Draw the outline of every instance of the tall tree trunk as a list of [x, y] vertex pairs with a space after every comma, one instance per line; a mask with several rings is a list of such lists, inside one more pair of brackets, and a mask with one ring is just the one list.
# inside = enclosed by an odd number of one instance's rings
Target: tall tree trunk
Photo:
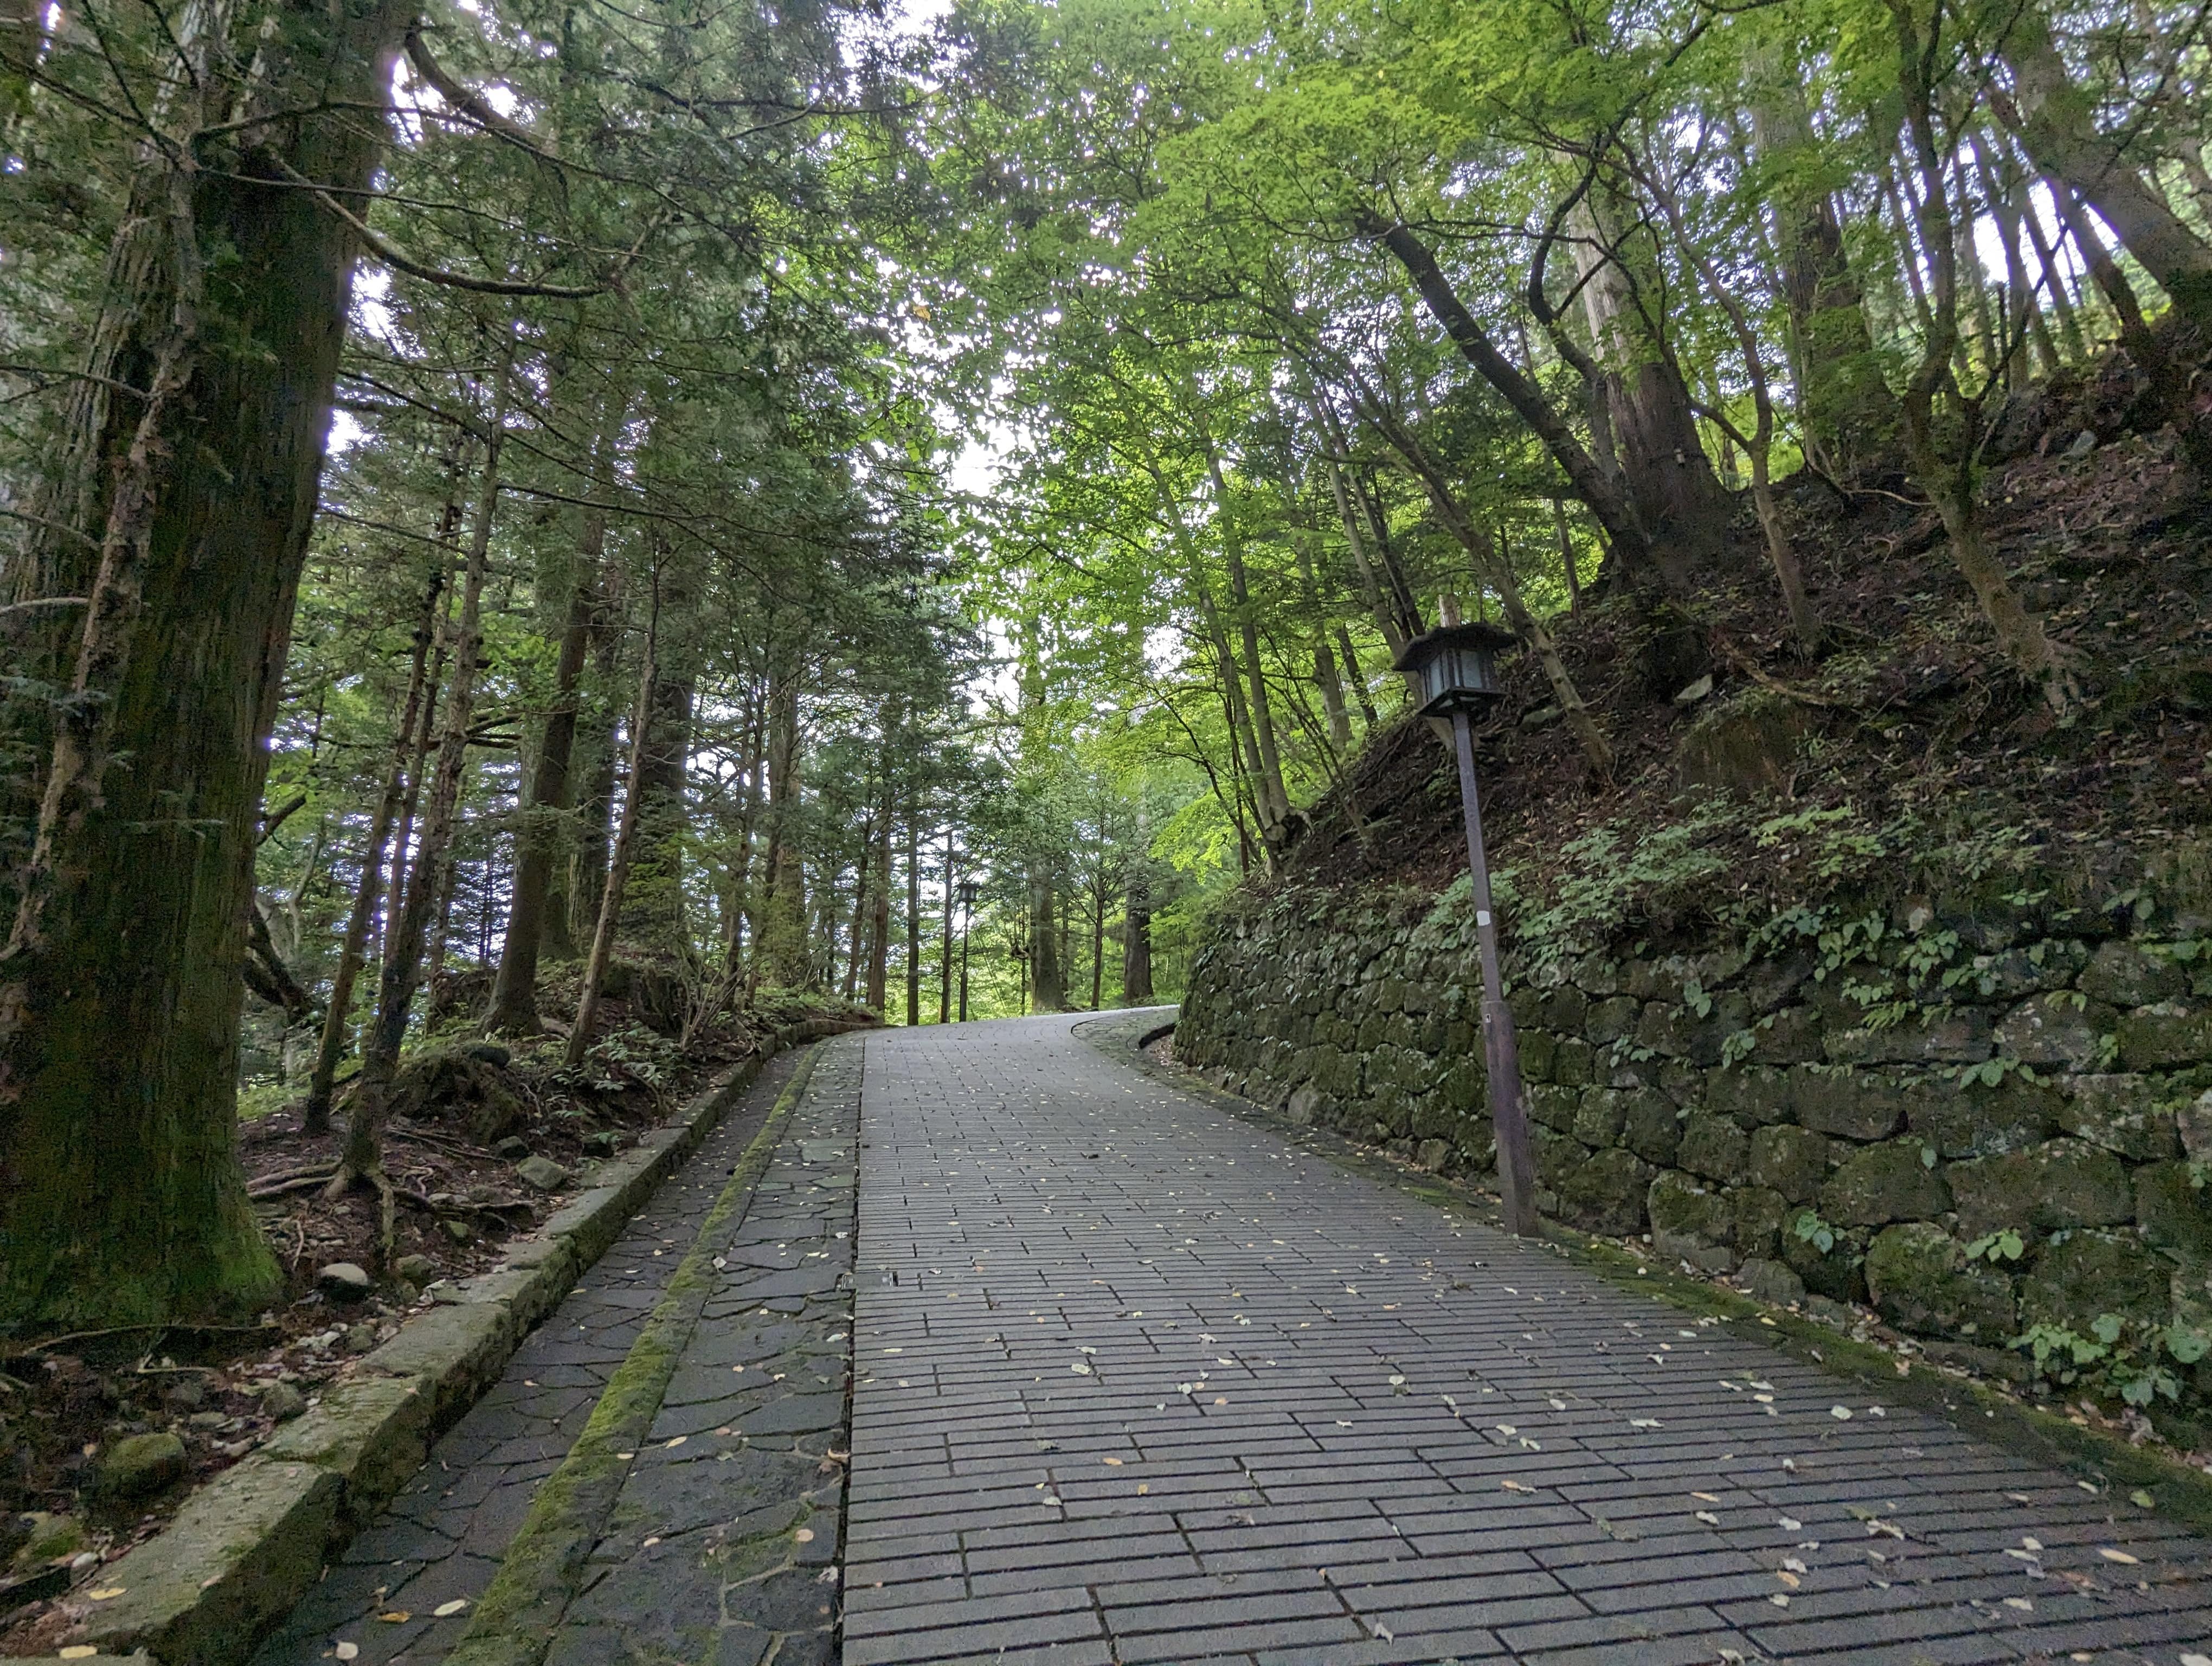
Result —
[[953, 830], [948, 826], [945, 836], [943, 894], [942, 970], [938, 1017], [940, 1025], [951, 1021], [954, 979], [954, 914], [956, 904], [955, 841]]
[[696, 631], [689, 628], [701, 579], [690, 559], [670, 559], [656, 543], [655, 566], [663, 587], [662, 617], [680, 623], [676, 629], [662, 628], [648, 732], [651, 740], [640, 783], [638, 819], [620, 934], [635, 945], [679, 958], [689, 949], [683, 881], [688, 829], [687, 787], [698, 668]]
[[805, 988], [811, 980], [803, 854], [799, 847], [802, 745], [799, 719], [799, 672], [794, 665], [771, 669], [769, 699], [769, 812], [768, 820], [769, 862], [756, 965], [777, 983], [790, 988]]
[[1148, 1005], [1154, 998], [1151, 937], [1150, 824], [1148, 800], [1140, 788], [1136, 812], [1136, 828], [1126, 886], [1122, 1003], [1126, 1006]]
[[1407, 225], [1369, 216], [1359, 226], [1363, 234], [1383, 243], [1408, 274], [1428, 309], [1466, 359], [1522, 418], [1565, 471], [1576, 493], [1602, 529], [1613, 553], [1630, 573], [1658, 572], [1675, 583], [1687, 583], [1690, 563], [1670, 548], [1662, 556], [1636, 503], [1580, 442], [1543, 391], [1499, 350], [1462, 303], [1431, 252]]
[[[854, 864], [854, 902], [848, 940], [847, 964], [842, 988], [842, 999], [850, 1004], [860, 989], [860, 970], [867, 953], [865, 935], [872, 887], [874, 829], [864, 826], [860, 848]], [[830, 927], [830, 945], [833, 968], [835, 950], [835, 920]]]
[[434, 1008], [437, 996], [437, 981], [444, 972], [461, 866], [459, 848], [463, 830], [461, 806], [467, 802], [470, 769], [465, 756], [460, 784], [455, 793], [454, 820], [437, 873], [437, 891], [430, 915], [431, 923], [423, 953], [420, 982], [431, 988]]
[[1686, 571], [1705, 568], [1720, 554], [1726, 527], [1728, 501], [1705, 453], [1688, 388], [1674, 355], [1644, 317], [1617, 216], [1592, 192], [1577, 210], [1583, 238], [1576, 249], [1581, 263], [1581, 299], [1603, 382], [1606, 407], [1625, 486], [1656, 546]]
[[2013, 166], [2001, 143], [1992, 143], [1987, 136], [1978, 132], [1973, 136], [1972, 149], [1984, 184], [1984, 190], [2004, 246], [2009, 309], [2024, 321], [2041, 374], [2047, 378], [2061, 368], [2057, 350], [2046, 327], [2021, 246], [2022, 184], [2020, 171]]
[[1104, 875], [1101, 874], [1097, 884], [1091, 887], [1091, 982], [1090, 1010], [1099, 1011], [1102, 1006], [1106, 883]]
[[2087, 350], [2065, 274], [2051, 238], [2046, 234], [2032, 192], [2023, 188], [2020, 200], [2023, 226], [2043, 275], [2043, 288], [2049, 297], [2066, 360], [2077, 363], [2087, 356]]
[[1412, 635], [1419, 633], [1418, 623], [1410, 630], [1394, 606], [1386, 601], [1369, 555], [1340, 465], [1333, 453], [1324, 459], [1340, 520], [1370, 611], [1394, 660]]
[[[608, 524], [606, 509], [592, 504], [582, 508], [568, 602], [556, 660], [553, 705], [547, 714], [518, 830], [516, 865], [501, 957], [485, 1023], [489, 1034], [535, 1035], [541, 1028], [535, 1002], [537, 974], [549, 922], [548, 903], [560, 858], [563, 823], [568, 808], [582, 675], [595, 633], [603, 625], [599, 577]], [[592, 476], [602, 493], [611, 486], [611, 455], [627, 399], [610, 396], [594, 442]], [[566, 906], [561, 909], [562, 935], [566, 937]]]
[[[569, 861], [563, 914], [566, 928], [572, 934], [588, 921], [595, 923], [604, 892], [612, 835], [619, 754], [616, 736], [620, 708], [579, 713], [579, 741], [587, 759], [577, 805], [575, 845]], [[592, 685], [609, 691], [614, 688], [621, 631], [609, 627], [594, 632]], [[605, 603], [610, 620], [619, 617], [623, 611], [617, 597], [610, 593]], [[588, 954], [588, 937], [580, 946], [571, 939], [569, 954], [557, 958], [572, 958], [577, 946]]]
[[1818, 159], [1819, 149], [1795, 55], [1761, 54], [1754, 65], [1756, 88], [1751, 104], [1753, 141], [1762, 158], [1775, 166], [1774, 216], [1783, 291], [1791, 326], [1802, 409], [1812, 447], [1831, 474], [1846, 475], [1870, 458], [1892, 425], [1893, 400], [1882, 381], [1858, 282], [1850, 268], [1833, 197], [1809, 182], [1807, 164]]
[[765, 754], [765, 701], [755, 684], [746, 699], [750, 717], [742, 766], [745, 785], [735, 854], [730, 865], [729, 891], [723, 924], [726, 979], [732, 991], [737, 988], [748, 926], [751, 918], [755, 848], [760, 827]]
[[877, 816], [878, 833], [875, 851], [875, 872], [871, 891], [871, 919], [866, 980], [866, 1006], [880, 1016], [888, 1018], [887, 1009], [892, 860], [893, 807], [890, 775], [886, 768]]
[[921, 1022], [921, 940], [919, 809], [910, 798], [906, 818], [908, 836], [906, 849], [907, 903], [904, 974], [907, 1026], [918, 1027]]
[[641, 786], [649, 757], [661, 611], [659, 578], [656, 573], [637, 691], [631, 715], [628, 783], [583, 977], [578, 1009], [564, 1053], [565, 1067], [572, 1071], [581, 1065], [589, 1049], [597, 1024], [607, 966], [611, 958], [639, 824]]
[[1067, 1005], [1058, 923], [1055, 877], [1048, 860], [1033, 858], [1029, 874], [1030, 921], [1030, 981], [1034, 1009], [1041, 1012], [1063, 1011]]
[[1249, 678], [1249, 716], [1255, 739], [1260, 784], [1267, 798], [1271, 817], [1279, 824], [1287, 818], [1290, 808], [1281, 764], [1241, 537], [1219, 465], [1218, 455], [1209, 437], [1205, 441], [1206, 464], [1214, 494], [1218, 520], [1231, 587], [1231, 606], [1244, 653], [1244, 668]]
[[2016, 132], [2033, 161], [2084, 198], [2118, 234], [2123, 244], [2169, 295], [2178, 313], [2212, 338], [2212, 246], [2197, 235], [2125, 151], [2126, 140], [2110, 139], [2096, 131], [2092, 100], [2074, 81], [2052, 39], [2048, 21], [2033, 3], [2006, 9], [2008, 23], [1997, 48], [2014, 80], [2012, 93], [1995, 92], [1991, 101], [2001, 119]]
[[2071, 714], [2077, 691], [2070, 668], [2037, 618], [2023, 607], [1983, 528], [1977, 459], [1980, 438], [1979, 406], [1963, 403], [1963, 433], [1944, 434], [1939, 427], [1936, 402], [1942, 389], [1954, 387], [1954, 360], [1958, 345], [1958, 225], [1948, 193], [1947, 154], [1936, 137], [1936, 93], [1929, 81], [1929, 51], [1911, 8], [1897, 0], [1890, 8], [1899, 49], [1899, 79], [1911, 159], [1921, 185], [1912, 228], [1931, 265], [1926, 312], [1929, 326], [1919, 358], [1901, 401], [1907, 453], [1921, 484], [1935, 502], [1946, 529], [1954, 562], [1972, 589], [2000, 649], [2061, 719]]
[[1303, 600], [1314, 630], [1313, 647], [1315, 682], [1322, 697], [1332, 744], [1340, 753], [1350, 750], [1352, 733], [1342, 683], [1327, 629], [1322, 623], [1324, 613], [1308, 531], [1297, 502], [1295, 487], [1286, 467], [1281, 477], [1291, 539], [1298, 566]]
[[2132, 287], [2096, 231], [2081, 201], [2061, 182], [2052, 184], [2053, 197], [2100, 291], [2105, 295], [2118, 322], [2123, 347], [2148, 382], [2142, 404], [2175, 431], [2177, 449], [2199, 487], [2212, 486], [2212, 427], [2193, 410], [2191, 363], [2172, 351], [2146, 320]]
[[[0, 617], [0, 659], [13, 677], [68, 693], [8, 738], [42, 763], [3, 792], [34, 829], [27, 865], [0, 881], [0, 918], [13, 917], [0, 956], [0, 1324], [93, 1329], [255, 1307], [276, 1292], [279, 1273], [247, 1203], [234, 1147], [235, 1088], [247, 903], [270, 733], [312, 519], [356, 248], [356, 234], [296, 179], [353, 196], [368, 188], [386, 132], [380, 113], [407, 10], [391, 0], [337, 0], [326, 9], [280, 9], [225, 40], [212, 33], [230, 14], [194, 9], [171, 19], [186, 70], [162, 90], [111, 248], [64, 433], [32, 498], [42, 522], [0, 577], [0, 605], [82, 596], [87, 607], [43, 606]], [[251, 58], [256, 79], [241, 87], [231, 70]]]
[[[409, 680], [380, 794], [366, 840], [359, 882], [340, 952], [303, 1116], [303, 1132], [314, 1136], [329, 1132], [333, 1081], [348, 1035], [354, 987], [364, 959], [368, 938], [381, 890], [386, 847], [404, 797], [410, 756], [414, 753], [425, 702], [425, 682], [446, 576], [442, 548], [433, 565], [422, 611], [414, 635]], [[403, 853], [394, 852], [392, 865], [397, 873]]]
[[391, 1244], [390, 1189], [381, 1166], [381, 1131], [419, 977], [433, 910], [447, 897], [453, 837], [459, 821], [460, 796], [482, 643], [481, 605], [491, 530], [499, 504], [501, 456], [513, 377], [511, 336], [506, 340], [495, 386], [480, 487], [464, 575], [442, 727], [415, 857], [391, 949], [380, 972], [378, 1008], [364, 1046], [362, 1065], [351, 1103], [345, 1146], [328, 1195], [340, 1196], [358, 1180], [370, 1180], [385, 1201], [385, 1245]]
[[1364, 729], [1371, 732], [1378, 723], [1378, 716], [1371, 698], [1364, 673], [1361, 671], [1357, 650], [1345, 625], [1340, 621], [1334, 628], [1338, 651], [1357, 705], [1361, 712]]

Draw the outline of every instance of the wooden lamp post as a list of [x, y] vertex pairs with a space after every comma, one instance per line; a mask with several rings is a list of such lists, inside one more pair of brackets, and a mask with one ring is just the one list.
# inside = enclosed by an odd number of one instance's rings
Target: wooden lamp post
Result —
[[1449, 719], [1454, 738], [1468, 851], [1483, 982], [1482, 1032], [1504, 1224], [1516, 1237], [1538, 1236], [1534, 1174], [1512, 1017], [1504, 999], [1472, 743], [1472, 715], [1489, 708], [1504, 693], [1497, 673], [1496, 655], [1517, 640], [1511, 634], [1486, 623], [1457, 623], [1455, 610], [1447, 605], [1445, 624], [1406, 642], [1394, 666], [1418, 680], [1424, 700], [1421, 715]]

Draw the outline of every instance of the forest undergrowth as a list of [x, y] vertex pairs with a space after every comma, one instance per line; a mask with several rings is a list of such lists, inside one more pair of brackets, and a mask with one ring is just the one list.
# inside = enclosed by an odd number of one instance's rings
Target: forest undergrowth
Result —
[[[496, 1264], [508, 1239], [532, 1231], [589, 1183], [588, 1164], [621, 1152], [781, 1028], [811, 1018], [866, 1021], [862, 1008], [769, 988], [679, 1042], [658, 1004], [650, 966], [617, 962], [599, 1043], [570, 1070], [560, 1033], [503, 1042], [484, 1041], [479, 1012], [484, 993], [462, 976], [434, 988], [424, 1035], [404, 1056], [386, 1140], [397, 1206], [388, 1257], [378, 1197], [364, 1189], [326, 1195], [342, 1148], [352, 1073], [339, 1080], [337, 1131], [304, 1132], [301, 1094], [284, 1097], [242, 1124], [239, 1149], [258, 1217], [285, 1274], [283, 1298], [252, 1322], [112, 1330], [53, 1336], [0, 1356], [0, 1657], [52, 1652], [42, 1623], [52, 1599], [82, 1580], [75, 1561], [106, 1562], [159, 1530], [196, 1487], [245, 1456], [447, 1288]], [[573, 962], [551, 968], [539, 987], [550, 1006], [574, 1003], [580, 970]], [[117, 1474], [112, 1453], [137, 1441], [130, 1476]], [[177, 1442], [164, 1453], [143, 1442], [165, 1434]], [[332, 1267], [369, 1274], [356, 1288]]]

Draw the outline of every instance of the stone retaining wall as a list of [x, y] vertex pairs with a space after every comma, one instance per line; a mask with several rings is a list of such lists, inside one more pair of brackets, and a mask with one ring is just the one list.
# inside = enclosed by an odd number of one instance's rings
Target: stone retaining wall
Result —
[[[2000, 1348], [2040, 1325], [2113, 1344], [2128, 1370], [2191, 1378], [2197, 1332], [2212, 1332], [2212, 845], [2179, 842], [2142, 858], [2106, 849], [2062, 873], [2010, 876], [2005, 892], [1830, 906], [1665, 953], [1644, 945], [1565, 956], [1510, 944], [1506, 958], [1546, 1214], [1597, 1233], [1648, 1237], [1656, 1253], [1737, 1279], [1771, 1299], [1868, 1300], [1902, 1329]], [[1292, 889], [1231, 898], [1196, 958], [1176, 1031], [1177, 1056], [1227, 1087], [1446, 1171], [1491, 1167], [1472, 912], [1464, 880], [1438, 898], [1396, 900]]]

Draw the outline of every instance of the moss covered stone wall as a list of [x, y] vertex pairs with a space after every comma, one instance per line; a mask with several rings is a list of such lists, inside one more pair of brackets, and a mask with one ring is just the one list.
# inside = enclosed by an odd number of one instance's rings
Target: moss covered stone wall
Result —
[[[2212, 853], [2199, 842], [2141, 852], [2101, 849], [2051, 871], [2014, 871], [1948, 891], [1794, 909], [1747, 928], [1711, 927], [1661, 949], [1630, 939], [1592, 952], [1511, 942], [1506, 957], [1546, 1213], [1595, 1233], [1649, 1237], [1656, 1253], [1737, 1278], [1769, 1298], [1867, 1300], [1904, 1330], [2003, 1348], [2026, 1335], [2127, 1361], [2140, 1395], [2186, 1378], [2212, 1322]], [[1177, 1029], [1177, 1056], [1232, 1089], [1447, 1172], [1491, 1167], [1472, 912], [1464, 881], [1437, 898], [1285, 889], [1231, 899], [1196, 958]]]

